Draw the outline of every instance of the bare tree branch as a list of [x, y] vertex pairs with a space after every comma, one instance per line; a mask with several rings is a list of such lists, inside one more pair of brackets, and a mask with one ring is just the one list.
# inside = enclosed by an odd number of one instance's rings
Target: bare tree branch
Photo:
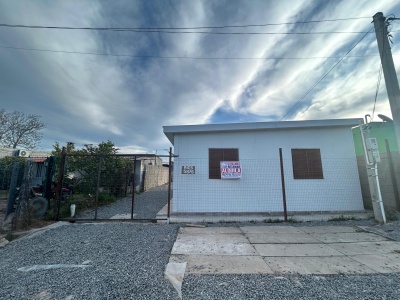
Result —
[[45, 128], [44, 123], [40, 120], [40, 116], [32, 114], [27, 115], [21, 112], [15, 111], [7, 113], [4, 109], [0, 109], [0, 143], [4, 146], [11, 148], [15, 148], [19, 147], [27, 149], [34, 149], [38, 145], [41, 140], [42, 136], [41, 130]]

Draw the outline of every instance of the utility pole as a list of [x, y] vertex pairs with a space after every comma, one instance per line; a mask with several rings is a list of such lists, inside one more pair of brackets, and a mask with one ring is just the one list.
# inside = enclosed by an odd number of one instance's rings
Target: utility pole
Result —
[[[374, 26], [383, 70], [386, 86], [388, 96], [393, 119], [393, 121], [397, 143], [400, 152], [400, 90], [399, 86], [392, 56], [391, 50], [388, 39], [387, 26], [387, 21], [382, 12], [377, 12], [373, 17]], [[390, 18], [387, 20], [393, 20], [398, 18]]]

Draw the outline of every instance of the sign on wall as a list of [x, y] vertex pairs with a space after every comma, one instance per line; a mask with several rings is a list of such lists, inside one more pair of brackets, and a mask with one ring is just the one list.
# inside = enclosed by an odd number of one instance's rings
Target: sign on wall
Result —
[[182, 166], [182, 174], [195, 174], [195, 166]]
[[241, 162], [239, 161], [221, 161], [220, 164], [221, 175], [221, 179], [240, 179], [242, 174]]

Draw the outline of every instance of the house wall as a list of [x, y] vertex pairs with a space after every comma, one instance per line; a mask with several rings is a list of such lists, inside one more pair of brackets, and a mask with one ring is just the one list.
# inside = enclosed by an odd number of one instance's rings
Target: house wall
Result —
[[146, 167], [146, 171], [144, 181], [144, 191], [147, 191], [155, 187], [163, 185], [167, 183], [168, 183], [169, 175], [169, 168], [161, 165], [147, 165]]
[[[279, 148], [282, 148], [283, 154], [288, 211], [338, 211], [363, 210], [363, 205], [351, 128], [330, 128], [284, 129], [239, 132], [175, 134], [174, 139], [174, 153], [180, 157], [175, 158], [174, 167], [174, 191], [172, 207], [172, 212], [278, 212], [283, 211], [279, 153]], [[238, 180], [208, 179], [208, 148], [239, 148], [239, 159], [242, 165], [243, 173], [242, 178]], [[319, 148], [321, 151], [324, 179], [294, 180], [293, 175], [291, 152], [291, 148]], [[181, 174], [182, 166], [195, 166], [195, 174]]]

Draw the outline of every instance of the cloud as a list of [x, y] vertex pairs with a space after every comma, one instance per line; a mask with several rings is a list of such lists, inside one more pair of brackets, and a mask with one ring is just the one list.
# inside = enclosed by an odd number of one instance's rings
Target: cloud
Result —
[[[168, 125], [279, 120], [338, 59], [259, 60], [253, 59], [239, 60], [162, 59], [102, 56], [0, 49], [2, 81], [0, 87], [4, 109], [40, 114], [46, 124], [42, 148], [49, 149], [54, 142], [74, 142], [78, 145], [111, 140], [123, 151], [134, 151], [164, 149], [170, 145], [162, 132], [162, 125]], [[0, 3], [0, 17], [3, 23], [15, 24], [95, 27], [182, 27], [277, 23], [310, 20], [344, 18], [354, 16], [371, 16], [378, 11], [400, 12], [400, 6], [394, 1], [337, 1], [333, 2], [309, 1], [227, 1], [143, 1], [139, 2], [123, 1], [50, 1], [9, 1]], [[218, 57], [279, 57], [342, 56], [362, 36], [353, 34], [296, 35], [222, 35], [145, 33], [102, 31], [76, 31], [41, 29], [20, 29], [0, 28], [0, 45], [33, 48], [86, 52], [113, 53], [145, 56]], [[288, 115], [288, 119], [332, 118], [362, 116], [366, 113], [371, 113], [379, 63], [379, 56], [359, 58], [346, 58]], [[372, 19], [277, 26], [223, 29], [234, 32], [262, 32], [363, 31], [369, 26]], [[377, 54], [374, 34], [369, 34], [350, 54], [355, 55]], [[390, 115], [382, 84], [375, 111]], [[392, 52], [400, 51], [395, 42]], [[400, 57], [395, 57], [398, 70]]]

